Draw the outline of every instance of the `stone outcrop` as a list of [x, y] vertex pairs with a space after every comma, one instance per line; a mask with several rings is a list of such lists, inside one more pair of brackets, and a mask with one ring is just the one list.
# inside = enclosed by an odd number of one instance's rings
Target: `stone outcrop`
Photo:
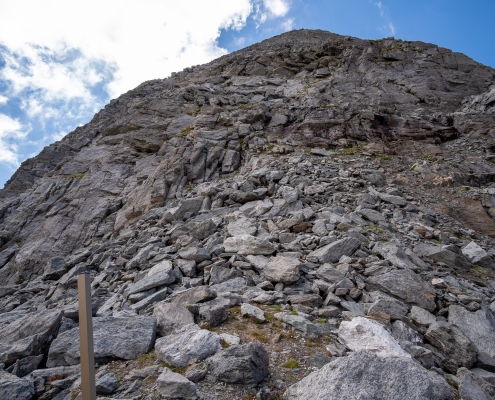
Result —
[[374, 41], [345, 37], [322, 31], [292, 31], [163, 79], [148, 81], [111, 102], [90, 121], [23, 164], [0, 192], [0, 397], [75, 399], [80, 389], [77, 275], [90, 274], [98, 392], [120, 398], [252, 398], [403, 398], [421, 399], [486, 398], [493, 395], [495, 364], [495, 190], [494, 69], [434, 44], [386, 39]]

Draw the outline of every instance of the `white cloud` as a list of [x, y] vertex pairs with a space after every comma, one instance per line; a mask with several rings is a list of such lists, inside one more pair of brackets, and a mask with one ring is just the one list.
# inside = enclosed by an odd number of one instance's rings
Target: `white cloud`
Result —
[[396, 29], [393, 23], [391, 22], [389, 22], [388, 27], [392, 36], [395, 36], [396, 30]]
[[[100, 1], [92, 0], [68, 2], [64, 0], [52, 0], [48, 2], [33, 0], [17, 0], [14, 2], [0, 1], [0, 44], [8, 50], [2, 54], [6, 65], [0, 78], [10, 83], [12, 91], [17, 94], [27, 90], [38, 90], [36, 98], [46, 101], [79, 98], [83, 101], [91, 101], [90, 88], [103, 81], [102, 69], [110, 80], [108, 90], [113, 98], [146, 80], [166, 77], [172, 72], [194, 64], [199, 64], [226, 53], [215, 42], [222, 28], [241, 29], [253, 8], [249, 0], [232, 0], [186, 1], [175, 2], [156, 0], [149, 0], [144, 3], [127, 0]], [[109, 72], [114, 67], [114, 76]]]
[[379, 2], [373, 4], [379, 9], [380, 12], [380, 15], [383, 16], [384, 12], [383, 8], [383, 4], [379, 1]]
[[19, 163], [18, 154], [18, 147], [14, 140], [17, 140], [26, 138], [28, 131], [24, 129], [22, 125], [19, 121], [8, 116], [0, 113], [0, 162], [10, 164], [16, 167]]
[[[6, 88], [0, 97], [0, 104], [12, 105], [25, 114], [19, 121], [2, 114], [0, 130], [0, 162], [17, 163], [18, 158], [23, 156], [20, 147], [28, 142], [26, 125], [49, 129], [31, 140], [31, 144], [59, 138], [61, 134], [88, 120], [110, 97], [114, 98], [148, 80], [168, 77], [172, 71], [179, 71], [186, 67], [207, 62], [226, 53], [216, 42], [222, 29], [239, 30], [246, 25], [248, 17], [253, 14], [258, 25], [269, 20], [285, 17], [290, 10], [290, 0], [184, 0], [180, 1], [150, 0], [139, 2], [132, 0], [52, 0], [48, 1], [28, 0], [0, 1], [0, 58], [3, 62], [0, 68], [0, 83]], [[288, 18], [283, 24], [289, 28], [294, 22]], [[245, 45], [240, 40], [238, 46]]]
[[270, 14], [274, 17], [281, 17], [285, 16], [288, 12], [290, 8], [290, 2], [287, 0], [263, 0], [264, 5]]
[[295, 20], [294, 18], [289, 18], [287, 19], [281, 23], [281, 26], [284, 31], [288, 31], [293, 30], [294, 26]]

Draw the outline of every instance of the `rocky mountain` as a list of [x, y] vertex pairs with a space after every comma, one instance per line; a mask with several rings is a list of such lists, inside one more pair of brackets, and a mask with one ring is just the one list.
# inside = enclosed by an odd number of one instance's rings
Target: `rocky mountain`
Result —
[[495, 387], [495, 70], [462, 55], [432, 44], [386, 39], [373, 41], [341, 36], [324, 31], [300, 30], [277, 36], [200, 66], [190, 67], [165, 79], [148, 81], [111, 102], [91, 120], [24, 163], [0, 192], [0, 398], [74, 399], [80, 391], [76, 277], [82, 272], [91, 273], [98, 392], [110, 398], [295, 399], [394, 399], [492, 399]]

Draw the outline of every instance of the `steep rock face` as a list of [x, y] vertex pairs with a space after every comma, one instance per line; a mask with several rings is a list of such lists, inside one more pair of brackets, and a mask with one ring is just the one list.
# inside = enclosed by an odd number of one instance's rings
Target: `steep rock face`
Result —
[[[96, 246], [137, 221], [144, 214], [158, 207], [173, 206], [185, 184], [207, 181], [232, 172], [249, 162], [256, 163], [254, 156], [259, 153], [287, 153], [301, 146], [324, 148], [349, 147], [364, 142], [373, 142], [385, 152], [402, 152], [404, 140], [424, 140], [426, 145], [432, 145], [474, 130], [493, 134], [493, 89], [494, 71], [460, 54], [431, 44], [387, 39], [371, 41], [341, 36], [322, 31], [299, 30], [281, 35], [218, 59], [206, 65], [189, 68], [166, 79], [146, 82], [111, 102], [86, 125], [77, 129], [62, 140], [45, 148], [38, 157], [25, 161], [0, 194], [0, 245], [9, 246], [20, 243], [16, 253], [0, 272], [2, 279], [9, 282], [22, 281], [40, 274], [47, 260], [54, 255], [66, 255], [83, 246]], [[400, 140], [390, 147], [385, 144]]]
[[[78, 310], [76, 281], [79, 273], [90, 273], [99, 391], [143, 398], [156, 395], [226, 400], [253, 397], [252, 387], [236, 383], [260, 384], [259, 398], [306, 398], [311, 390], [324, 397], [366, 396], [391, 398], [407, 392], [418, 398], [479, 398], [493, 394], [494, 352], [489, 337], [495, 337], [495, 144], [493, 95], [494, 71], [460, 55], [430, 44], [392, 40], [366, 41], [323, 32], [302, 30], [285, 34], [203, 65], [189, 68], [167, 79], [148, 82], [113, 101], [88, 124], [24, 163], [0, 195], [0, 331], [5, 365], [0, 364], [0, 385], [44, 399], [78, 396]], [[388, 372], [401, 370], [394, 381]], [[354, 386], [345, 380], [354, 374]], [[163, 360], [175, 371], [162, 367]]]

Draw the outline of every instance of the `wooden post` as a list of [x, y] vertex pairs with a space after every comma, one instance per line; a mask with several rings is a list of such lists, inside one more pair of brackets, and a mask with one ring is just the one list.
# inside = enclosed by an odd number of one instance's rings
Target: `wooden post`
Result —
[[95, 373], [94, 350], [93, 335], [92, 314], [90, 278], [90, 273], [83, 273], [78, 275], [78, 294], [79, 316], [80, 351], [81, 375], [82, 400], [96, 400]]

